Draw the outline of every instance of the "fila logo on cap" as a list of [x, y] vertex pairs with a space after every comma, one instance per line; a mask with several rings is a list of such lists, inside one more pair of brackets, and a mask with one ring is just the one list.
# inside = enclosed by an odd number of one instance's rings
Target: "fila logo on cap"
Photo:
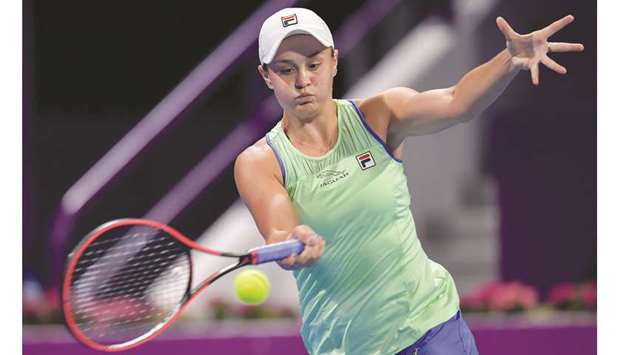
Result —
[[288, 26], [297, 24], [298, 22], [296, 14], [292, 14], [294, 15], [285, 16], [281, 17], [281, 19], [283, 27], [288, 27]]
[[357, 160], [359, 164], [361, 169], [364, 170], [375, 166], [376, 164], [374, 160], [370, 151], [366, 152], [356, 156], [356, 160]]

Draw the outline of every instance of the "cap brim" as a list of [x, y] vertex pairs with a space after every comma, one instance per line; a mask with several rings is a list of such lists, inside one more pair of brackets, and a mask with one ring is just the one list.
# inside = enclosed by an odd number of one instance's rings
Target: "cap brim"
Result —
[[274, 44], [263, 60], [262, 60], [265, 65], [271, 63], [281, 44], [283, 40], [290, 36], [300, 34], [305, 34], [310, 35], [327, 48], [333, 45], [327, 40], [320, 38], [314, 34], [304, 29], [295, 29], [285, 33], [279, 38], [274, 42]]

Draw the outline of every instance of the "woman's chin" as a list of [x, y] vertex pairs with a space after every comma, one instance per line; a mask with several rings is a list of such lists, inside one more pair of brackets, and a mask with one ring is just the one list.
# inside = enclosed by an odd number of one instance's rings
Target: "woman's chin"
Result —
[[301, 116], [313, 116], [317, 114], [318, 112], [318, 105], [316, 101], [306, 101], [308, 102], [298, 103], [295, 106], [295, 111]]

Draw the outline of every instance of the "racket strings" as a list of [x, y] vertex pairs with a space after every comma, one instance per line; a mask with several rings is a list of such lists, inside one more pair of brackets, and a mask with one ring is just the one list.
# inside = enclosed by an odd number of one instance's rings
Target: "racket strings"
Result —
[[[118, 287], [125, 287], [121, 284], [116, 285], [111, 285], [104, 288], [97, 292], [97, 298], [92, 297], [88, 297], [92, 292], [92, 286], [85, 286], [88, 288], [84, 291], [76, 292], [72, 295], [76, 298], [75, 305], [80, 307], [80, 311], [86, 310], [89, 306], [98, 304], [97, 299], [112, 297], [118, 293]], [[145, 294], [138, 298], [136, 292], [151, 284], [154, 278], [153, 276], [140, 281], [127, 280], [127, 282], [131, 282], [132, 287], [125, 289], [123, 294], [119, 297], [129, 299], [144, 299], [147, 295]], [[139, 280], [137, 278], [133, 280]]]
[[[97, 263], [97, 268], [104, 268], [109, 265], [118, 263], [117, 258], [129, 257], [128, 261], [136, 258], [135, 249], [139, 249], [143, 252], [137, 257], [151, 257], [160, 254], [164, 254], [170, 251], [176, 243], [167, 236], [153, 236], [150, 241], [147, 239], [148, 235], [140, 234], [133, 237], [132, 244], [132, 248], [128, 249], [125, 244], [130, 236], [125, 236], [114, 241], [121, 245], [114, 247], [109, 240], [93, 242], [77, 264], [75, 272], [78, 273], [81, 269], [89, 267], [106, 253], [107, 262], [101, 263]], [[168, 243], [161, 243], [163, 241]], [[145, 252], [152, 251], [149, 253]]]
[[186, 297], [191, 279], [191, 264], [187, 247], [163, 231], [146, 227], [115, 228], [102, 234], [84, 250], [73, 272], [71, 282], [70, 303], [76, 325], [86, 336], [102, 344], [109, 344], [129, 341], [146, 333], [172, 316]]
[[[139, 269], [130, 269], [116, 278], [112, 282], [108, 283], [106, 288], [101, 289], [100, 294], [106, 293], [106, 289], [113, 291], [117, 288], [126, 284], [130, 284], [139, 287], [139, 286], [149, 284], [168, 263], [166, 262], [173, 261], [179, 256], [172, 254], [165, 258], [156, 258]], [[76, 290], [74, 295], [82, 295], [89, 292], [90, 290], [89, 286], [100, 283], [101, 278], [96, 269], [104, 269], [94, 267], [89, 270], [93, 271], [89, 277], [83, 277], [80, 281], [80, 290]], [[143, 263], [146, 258], [141, 259], [134, 262]], [[108, 267], [117, 263], [107, 263]], [[132, 263], [132, 258], [127, 261]], [[82, 269], [76, 269], [76, 271], [82, 271]]]

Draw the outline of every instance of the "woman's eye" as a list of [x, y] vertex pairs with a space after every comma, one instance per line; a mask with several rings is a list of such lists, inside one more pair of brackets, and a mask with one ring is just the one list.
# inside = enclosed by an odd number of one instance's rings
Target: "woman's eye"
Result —
[[320, 65], [320, 63], [313, 63], [308, 66], [312, 69], [317, 69]]
[[282, 74], [289, 74], [293, 71], [292, 70], [291, 68], [283, 68], [282, 70], [281, 68], [279, 72]]

